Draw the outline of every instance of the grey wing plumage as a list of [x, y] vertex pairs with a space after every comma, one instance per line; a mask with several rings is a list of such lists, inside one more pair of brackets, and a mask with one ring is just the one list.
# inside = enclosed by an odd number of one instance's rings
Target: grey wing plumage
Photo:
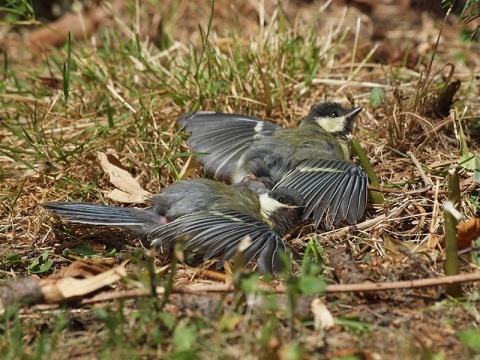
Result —
[[239, 160], [252, 143], [266, 136], [270, 136], [280, 127], [270, 122], [244, 115], [215, 113], [209, 112], [188, 113], [177, 120], [177, 122], [184, 127], [186, 131], [192, 133], [187, 142], [192, 148], [195, 153], [203, 153], [207, 154], [198, 157], [198, 161], [203, 165], [205, 171], [220, 180], [230, 180], [233, 173], [236, 169]]
[[[249, 215], [240, 212], [229, 210], [219, 210], [188, 215], [181, 217], [149, 234], [148, 238], [151, 242], [152, 246], [164, 250], [169, 250], [176, 241], [185, 241], [185, 251], [201, 254], [204, 261], [219, 256], [218, 268], [223, 267], [224, 262], [232, 259], [238, 250], [238, 246], [242, 239], [249, 236], [251, 240], [251, 244], [244, 252], [245, 265], [257, 258], [258, 270], [264, 273], [277, 273], [282, 270], [283, 264], [280, 253], [286, 252], [289, 247], [266, 223]], [[292, 254], [296, 254], [292, 249]]]
[[322, 159], [305, 160], [293, 170], [284, 175], [275, 187], [285, 187], [297, 190], [305, 198], [306, 206], [304, 220], [312, 215], [317, 228], [324, 219], [325, 228], [329, 229], [332, 224], [338, 225], [343, 220], [352, 225], [363, 216], [367, 203], [368, 175], [361, 167], [347, 161]]

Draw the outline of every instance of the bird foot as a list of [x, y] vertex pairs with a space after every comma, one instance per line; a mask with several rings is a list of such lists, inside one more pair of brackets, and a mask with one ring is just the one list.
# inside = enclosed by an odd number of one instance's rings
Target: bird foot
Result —
[[259, 193], [265, 192], [271, 189], [270, 184], [264, 178], [258, 177], [252, 174], [249, 174], [245, 175], [241, 182], [241, 183], [246, 184], [248, 188], [254, 192]]
[[246, 174], [241, 181], [242, 182], [249, 182], [251, 181], [262, 182], [262, 180], [254, 175], [252, 174]]

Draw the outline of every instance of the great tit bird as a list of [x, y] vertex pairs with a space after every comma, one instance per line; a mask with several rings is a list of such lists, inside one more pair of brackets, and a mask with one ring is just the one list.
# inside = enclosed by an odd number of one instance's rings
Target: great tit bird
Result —
[[347, 110], [337, 103], [328, 102], [313, 105], [307, 117], [302, 120], [297, 128], [287, 129], [270, 122], [244, 115], [215, 113], [202, 111], [185, 114], [176, 120], [191, 135], [187, 141], [194, 153], [200, 153], [197, 159], [204, 167], [205, 172], [219, 180], [234, 183], [239, 183], [253, 179], [261, 181], [267, 188], [275, 188], [284, 187], [297, 190], [304, 198], [306, 203], [304, 220], [312, 215], [317, 228], [322, 222], [327, 229], [343, 221], [352, 224], [362, 217], [366, 207], [367, 197], [368, 176], [362, 168], [350, 162], [350, 149], [349, 136], [353, 130], [355, 117], [361, 111], [362, 107]]
[[[236, 253], [239, 242], [247, 236], [251, 238], [251, 244], [244, 252], [245, 265], [256, 256], [259, 271], [263, 272], [278, 273], [282, 268], [283, 263], [280, 254], [290, 247], [281, 239], [291, 227], [301, 221], [304, 202], [300, 194], [295, 190], [283, 188], [269, 190], [249, 184], [229, 185], [206, 179], [192, 179], [177, 182], [167, 188], [160, 194], [152, 197], [148, 201], [152, 206], [141, 209], [127, 208], [80, 202], [50, 202], [41, 205], [57, 215], [64, 216], [68, 222], [98, 225], [107, 225], [125, 228], [144, 239], [155, 249], [165, 253], [171, 252], [174, 244], [179, 241], [185, 242], [185, 252], [202, 255], [204, 261], [220, 255], [217, 268], [223, 267], [224, 262], [232, 259]], [[299, 257], [294, 251], [290, 249], [293, 255]]]

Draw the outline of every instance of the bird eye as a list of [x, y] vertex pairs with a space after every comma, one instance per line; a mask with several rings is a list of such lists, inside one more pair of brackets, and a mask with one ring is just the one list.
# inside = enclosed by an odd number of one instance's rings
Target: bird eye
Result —
[[330, 117], [334, 118], [332, 117], [338, 117], [338, 112], [336, 111], [332, 111], [330, 115]]
[[283, 204], [284, 202], [285, 204], [286, 198], [283, 196], [279, 196], [277, 199], [277, 201]]

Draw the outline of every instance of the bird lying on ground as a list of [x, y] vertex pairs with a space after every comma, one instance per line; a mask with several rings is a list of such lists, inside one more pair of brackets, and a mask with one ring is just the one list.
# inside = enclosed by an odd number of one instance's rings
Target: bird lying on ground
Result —
[[193, 153], [199, 153], [197, 159], [204, 167], [205, 172], [219, 180], [236, 184], [248, 181], [260, 181], [266, 188], [273, 189], [283, 187], [297, 190], [305, 199], [306, 204], [303, 220], [308, 219], [312, 215], [317, 228], [322, 223], [327, 229], [344, 221], [353, 225], [363, 216], [367, 202], [368, 177], [363, 168], [350, 162], [350, 149], [349, 136], [353, 130], [355, 117], [361, 111], [362, 107], [347, 110], [337, 103], [321, 103], [313, 105], [307, 117], [302, 120], [297, 128], [289, 129], [250, 116], [199, 111], [183, 115], [176, 121], [191, 134], [187, 141]]
[[[125, 228], [148, 241], [153, 248], [165, 253], [171, 252], [175, 242], [184, 242], [186, 252], [201, 255], [205, 261], [214, 257], [220, 256], [217, 268], [223, 267], [225, 261], [231, 260], [237, 252], [238, 245], [243, 238], [250, 236], [251, 244], [244, 252], [245, 265], [256, 257], [259, 271], [264, 272], [277, 273], [283, 269], [283, 262], [280, 254], [290, 248], [282, 239], [291, 227], [300, 222], [303, 211], [303, 198], [296, 190], [281, 188], [269, 190], [246, 183], [232, 186], [206, 179], [193, 179], [176, 182], [159, 194], [147, 200], [153, 205], [147, 208], [137, 209], [80, 202], [50, 202], [40, 205], [57, 215], [64, 216], [66, 221], [86, 224], [115, 226]], [[292, 254], [299, 256], [292, 249]]]

